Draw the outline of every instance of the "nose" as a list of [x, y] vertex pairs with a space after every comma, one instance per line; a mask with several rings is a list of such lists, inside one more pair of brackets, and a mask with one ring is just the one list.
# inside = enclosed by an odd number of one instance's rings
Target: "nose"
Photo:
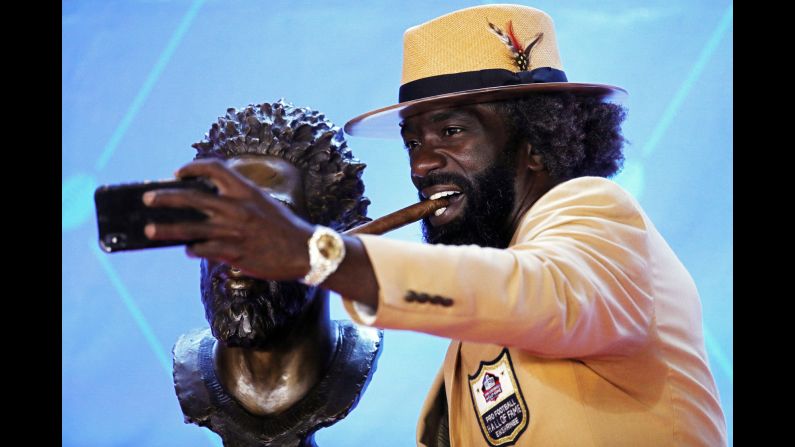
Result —
[[439, 152], [433, 144], [426, 143], [415, 149], [412, 153], [410, 158], [412, 182], [416, 184], [423, 178], [433, 171], [445, 167], [446, 160], [443, 154]]

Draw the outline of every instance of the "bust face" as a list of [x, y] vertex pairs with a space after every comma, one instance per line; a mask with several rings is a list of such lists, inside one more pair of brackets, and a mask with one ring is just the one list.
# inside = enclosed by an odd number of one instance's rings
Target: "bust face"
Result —
[[[231, 347], [244, 347], [265, 348], [284, 337], [311, 300], [308, 286], [295, 282], [267, 281], [246, 277], [231, 266], [203, 259], [201, 263], [201, 290], [205, 313], [214, 336]], [[291, 163], [279, 157], [256, 155], [243, 155], [227, 159], [229, 166], [260, 187], [266, 193], [289, 206], [296, 214], [307, 220], [308, 215], [303, 188], [303, 177], [301, 171]]]
[[300, 170], [291, 163], [279, 157], [258, 155], [243, 155], [227, 159], [227, 165], [260, 187], [266, 193], [288, 205], [294, 212], [305, 219], [309, 219], [304, 197], [303, 184], [303, 176]]

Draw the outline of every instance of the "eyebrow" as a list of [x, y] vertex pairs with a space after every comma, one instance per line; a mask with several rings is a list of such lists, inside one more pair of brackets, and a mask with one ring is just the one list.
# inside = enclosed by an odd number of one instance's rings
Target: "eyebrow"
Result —
[[[452, 118], [459, 117], [469, 118], [471, 115], [471, 113], [460, 109], [451, 109], [438, 112], [430, 116], [430, 122], [435, 123], [442, 121]], [[405, 120], [399, 123], [401, 129], [400, 132], [401, 136], [404, 136], [405, 132], [412, 130], [406, 124]]]
[[468, 117], [469, 113], [459, 109], [450, 110], [439, 112], [431, 116], [430, 120], [435, 123], [441, 121], [449, 119], [455, 117]]

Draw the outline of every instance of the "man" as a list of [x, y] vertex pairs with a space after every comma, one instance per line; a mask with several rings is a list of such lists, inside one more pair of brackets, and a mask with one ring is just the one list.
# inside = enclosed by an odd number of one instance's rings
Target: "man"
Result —
[[426, 446], [517, 445], [726, 445], [725, 423], [704, 348], [698, 293], [690, 276], [631, 195], [605, 177], [616, 173], [622, 162], [620, 125], [625, 111], [609, 101], [626, 93], [613, 86], [568, 83], [561, 64], [551, 18], [537, 9], [513, 5], [485, 5], [457, 11], [409, 29], [404, 36], [404, 61], [400, 103], [354, 118], [344, 127], [349, 134], [376, 136], [399, 131], [409, 152], [412, 180], [423, 200], [445, 196], [450, 203], [423, 223], [430, 246], [365, 236], [349, 237], [303, 223], [272, 201], [263, 201], [256, 216], [260, 226], [278, 227], [278, 236], [246, 231], [238, 223], [240, 209], [230, 204], [250, 193], [233, 173], [218, 164], [200, 163], [181, 168], [177, 175], [206, 175], [223, 188], [222, 198], [195, 201], [176, 191], [149, 196], [150, 206], [176, 205], [221, 210], [209, 224], [155, 225], [146, 230], [150, 238], [209, 238], [208, 242], [189, 246], [188, 255], [226, 260], [252, 276], [274, 279], [302, 279], [339, 292], [354, 321], [379, 327], [414, 330], [452, 338], [444, 363], [427, 397], [417, 428], [417, 444]]
[[[357, 326], [345, 321], [330, 321], [326, 290], [290, 281], [265, 281], [245, 276], [241, 271], [226, 263], [205, 258], [201, 263], [201, 294], [210, 329], [195, 330], [181, 336], [174, 347], [174, 378], [176, 392], [187, 421], [208, 427], [220, 435], [226, 446], [314, 446], [314, 431], [341, 420], [352, 410], [372, 377], [382, 344], [382, 331]], [[339, 129], [314, 110], [294, 107], [281, 101], [251, 105], [240, 111], [231, 109], [212, 126], [205, 140], [194, 144], [197, 159], [223, 160], [255, 190], [284, 204], [292, 212], [308, 221], [344, 230], [369, 220], [365, 216], [369, 200], [363, 196], [362, 170], [366, 166], [353, 158]]]

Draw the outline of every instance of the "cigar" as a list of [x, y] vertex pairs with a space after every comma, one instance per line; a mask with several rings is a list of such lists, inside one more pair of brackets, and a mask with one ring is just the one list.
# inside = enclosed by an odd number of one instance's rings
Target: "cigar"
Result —
[[443, 198], [432, 200], [426, 200], [409, 206], [372, 221], [366, 223], [344, 232], [345, 235], [364, 234], [370, 234], [379, 235], [393, 230], [430, 216], [437, 210], [448, 205], [448, 200]]

